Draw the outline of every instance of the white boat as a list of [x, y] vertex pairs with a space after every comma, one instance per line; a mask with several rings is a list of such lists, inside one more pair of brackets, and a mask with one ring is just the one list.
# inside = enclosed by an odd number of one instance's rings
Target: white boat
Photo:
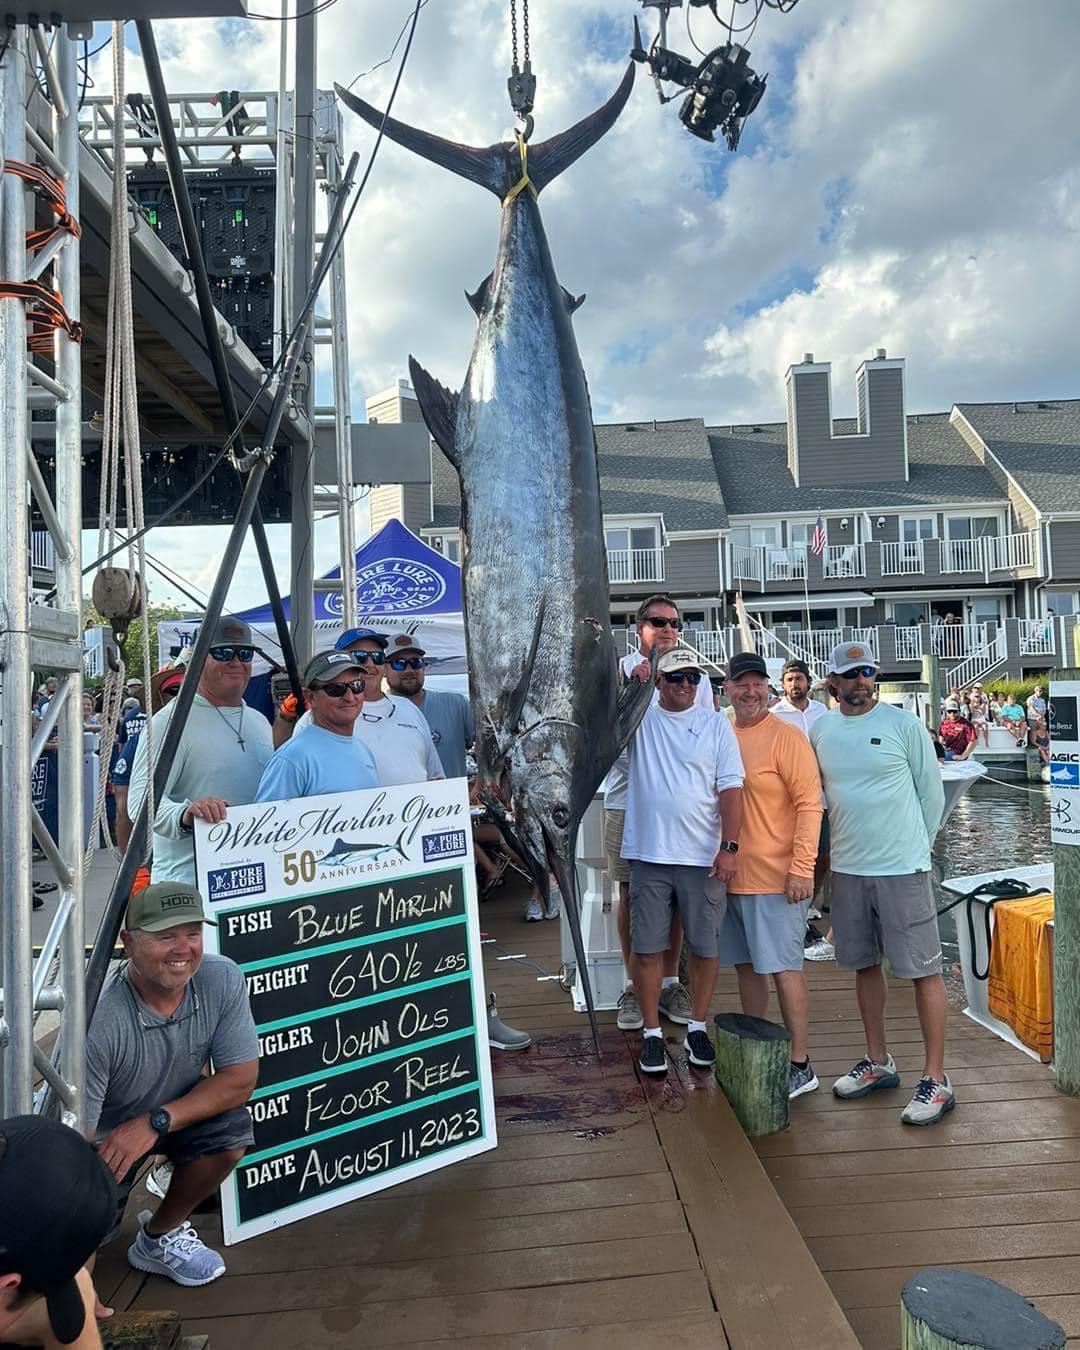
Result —
[[[1038, 1062], [1039, 1056], [1019, 1040], [1011, 1028], [989, 1013], [986, 980], [975, 979], [975, 969], [986, 971], [989, 961], [989, 952], [986, 939], [986, 912], [989, 897], [975, 897], [971, 900], [974, 935], [973, 946], [964, 904], [954, 910], [960, 961], [967, 1001], [964, 1011], [967, 1016]], [[1038, 865], [1003, 868], [989, 873], [953, 877], [942, 883], [945, 889], [956, 895], [965, 895], [981, 885], [1007, 878], [1022, 882], [1031, 890], [1045, 888], [1053, 892], [1054, 874], [1052, 863]], [[990, 931], [994, 926], [994, 910], [990, 907]], [[1050, 926], [1052, 940], [1053, 921]]]

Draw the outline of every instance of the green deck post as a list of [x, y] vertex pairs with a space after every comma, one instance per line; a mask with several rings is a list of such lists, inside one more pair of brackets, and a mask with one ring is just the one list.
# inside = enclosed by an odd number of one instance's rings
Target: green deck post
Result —
[[1065, 1331], [1038, 1311], [1020, 1295], [998, 1283], [966, 1271], [941, 1267], [925, 1268], [906, 1283], [901, 1294], [901, 1350], [1058, 1350], [1066, 1345]]
[[[1056, 1085], [1061, 1092], [1080, 1097], [1080, 836], [1075, 845], [1057, 843], [1053, 844], [1054, 880], [1053, 885], [1055, 904], [1053, 950], [1054, 1010], [1054, 1054]], [[1080, 668], [1069, 668], [1051, 672], [1050, 697], [1052, 703], [1055, 685], [1065, 681], [1080, 681]], [[1053, 795], [1052, 807], [1056, 805], [1059, 795], [1067, 805], [1076, 797], [1075, 812], [1080, 813], [1080, 794], [1060, 792]]]
[[715, 1075], [747, 1137], [754, 1138], [784, 1130], [789, 1122], [790, 1035], [785, 1028], [767, 1020], [739, 1013], [714, 1015], [713, 1039], [716, 1052]]
[[921, 659], [921, 681], [928, 689], [927, 726], [936, 731], [940, 720], [941, 698], [940, 657], [925, 654]]

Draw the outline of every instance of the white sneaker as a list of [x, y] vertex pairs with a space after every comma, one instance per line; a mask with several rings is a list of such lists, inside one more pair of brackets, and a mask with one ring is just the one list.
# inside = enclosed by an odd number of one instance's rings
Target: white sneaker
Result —
[[183, 1286], [196, 1287], [210, 1283], [225, 1273], [224, 1259], [200, 1240], [188, 1221], [164, 1234], [156, 1237], [146, 1234], [145, 1225], [152, 1216], [150, 1210], [139, 1213], [139, 1232], [128, 1251], [129, 1264], [137, 1269], [164, 1276]]
[[563, 899], [560, 888], [552, 883], [549, 888], [548, 899], [544, 908], [544, 918], [548, 920], [555, 920], [561, 916]]
[[821, 910], [811, 903], [806, 916], [808, 920], [815, 920], [823, 918]]
[[804, 959], [817, 962], [822, 962], [835, 960], [835, 946], [825, 938], [820, 938], [810, 946], [804, 949]]
[[525, 908], [524, 920], [527, 922], [541, 922], [544, 917], [543, 909], [539, 898], [535, 897], [530, 897]]

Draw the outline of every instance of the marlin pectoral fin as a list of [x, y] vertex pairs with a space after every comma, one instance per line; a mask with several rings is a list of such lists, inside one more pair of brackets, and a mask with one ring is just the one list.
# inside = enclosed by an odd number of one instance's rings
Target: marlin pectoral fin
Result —
[[631, 62], [619, 86], [611, 98], [600, 108], [567, 130], [541, 143], [528, 146], [528, 171], [537, 193], [557, 177], [606, 134], [621, 112], [629, 97], [634, 80], [636, 66]]
[[345, 105], [390, 139], [419, 155], [489, 190], [501, 198], [506, 192], [506, 148], [498, 144], [484, 148], [476, 148], [449, 141], [385, 116], [382, 112], [335, 83], [335, 92]]
[[655, 686], [657, 655], [653, 652], [650, 662], [650, 680], [641, 682], [631, 678], [627, 679], [618, 696], [616, 712], [616, 732], [620, 754], [631, 738], [650, 704]]
[[576, 297], [564, 287], [562, 289], [567, 304], [568, 312], [572, 314], [584, 303], [586, 296], [584, 293]]
[[455, 433], [457, 418], [458, 395], [449, 390], [431, 376], [414, 358], [409, 356], [409, 368], [413, 386], [425, 422], [434, 439], [454, 467], [460, 473], [460, 458], [455, 447]]
[[[547, 596], [541, 595], [528, 657], [521, 678], [512, 692], [505, 725], [515, 732], [520, 724], [534, 668], [544, 618]], [[502, 753], [506, 754], [506, 748], [502, 747]]]
[[480, 317], [487, 301], [494, 274], [490, 272], [473, 293], [466, 292], [466, 299], [476, 315]]

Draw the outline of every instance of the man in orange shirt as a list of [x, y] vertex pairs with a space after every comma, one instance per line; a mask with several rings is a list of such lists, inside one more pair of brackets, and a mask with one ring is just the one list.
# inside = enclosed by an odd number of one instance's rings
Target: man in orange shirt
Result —
[[749, 1015], [764, 1017], [768, 1006], [768, 976], [772, 974], [784, 1024], [791, 1036], [790, 1098], [815, 1090], [819, 1084], [808, 1056], [808, 998], [803, 966], [803, 944], [808, 910], [814, 887], [814, 871], [822, 814], [821, 783], [813, 751], [804, 735], [769, 712], [770, 695], [767, 668], [759, 654], [739, 653], [730, 660], [725, 690], [734, 711], [734, 729], [745, 768], [743, 821], [735, 875], [728, 885], [728, 904], [720, 935], [720, 962], [736, 967], [742, 1009]]

